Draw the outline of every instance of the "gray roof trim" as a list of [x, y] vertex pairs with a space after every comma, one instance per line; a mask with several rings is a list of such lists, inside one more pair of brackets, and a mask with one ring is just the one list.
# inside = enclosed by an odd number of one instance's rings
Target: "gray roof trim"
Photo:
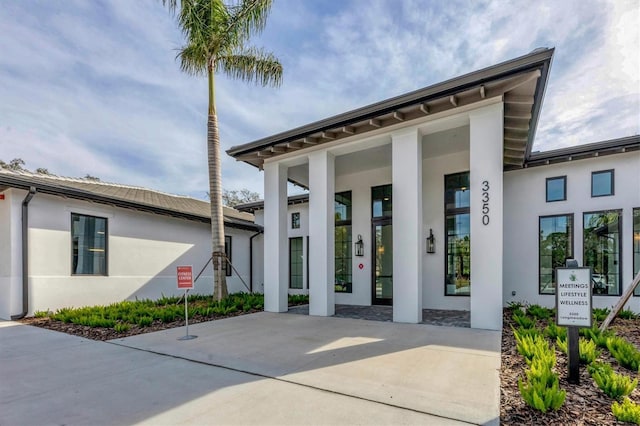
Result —
[[[205, 223], [210, 223], [210, 217], [203, 216], [186, 212], [125, 200], [62, 185], [43, 182], [39, 179], [29, 179], [28, 176], [13, 175], [0, 173], [0, 187], [7, 187], [25, 190], [35, 187], [38, 193], [64, 197], [103, 204], [151, 213], [179, 218]], [[249, 221], [224, 215], [224, 225], [233, 228], [250, 231], [262, 231], [264, 227]]]
[[[305, 136], [376, 117], [382, 114], [390, 113], [400, 108], [453, 94], [479, 85], [485, 82], [504, 78], [525, 71], [542, 67], [542, 80], [538, 85], [532, 120], [532, 126], [534, 130], [537, 123], [542, 97], [546, 89], [547, 75], [555, 48], [541, 48], [520, 57], [476, 71], [418, 90], [337, 115], [252, 142], [232, 147], [226, 151], [228, 155], [234, 157], [260, 150], [278, 144], [292, 141]], [[533, 135], [536, 131], [530, 131], [529, 144], [531, 144]]]
[[[257, 210], [264, 210], [264, 200], [260, 200], [254, 202], [246, 203], [235, 206], [235, 209], [252, 213]], [[308, 203], [309, 199], [309, 194], [301, 194], [288, 197], [288, 205], [291, 205]]]
[[525, 161], [525, 167], [541, 166], [550, 164], [582, 159], [592, 158], [597, 156], [615, 154], [640, 150], [640, 135], [631, 136], [592, 143], [574, 146], [548, 151], [531, 153]]

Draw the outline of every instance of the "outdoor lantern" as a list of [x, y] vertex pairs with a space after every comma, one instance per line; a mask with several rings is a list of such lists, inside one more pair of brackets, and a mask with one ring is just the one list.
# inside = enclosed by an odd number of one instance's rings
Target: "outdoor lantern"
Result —
[[355, 243], [355, 255], [358, 256], [363, 256], [364, 254], [364, 244], [361, 236], [360, 233], [357, 237], [357, 241]]
[[435, 238], [433, 234], [432, 229], [430, 229], [429, 235], [427, 238], [427, 253], [431, 254], [435, 253]]

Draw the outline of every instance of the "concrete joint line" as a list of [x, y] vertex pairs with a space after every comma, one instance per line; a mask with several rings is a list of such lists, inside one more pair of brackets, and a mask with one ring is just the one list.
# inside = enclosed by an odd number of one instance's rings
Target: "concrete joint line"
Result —
[[267, 379], [270, 379], [285, 383], [291, 384], [333, 394], [392, 407], [417, 413], [455, 421], [466, 424], [473, 425], [481, 425], [478, 423], [473, 423], [455, 418], [410, 408], [386, 402], [378, 401], [363, 397], [343, 393], [314, 386], [295, 382], [283, 378], [270, 376], [258, 373], [235, 368], [187, 358], [180, 356], [167, 354], [151, 350], [133, 347], [113, 341], [104, 341], [104, 343], [148, 353], [166, 357], [218, 368], [224, 369]]

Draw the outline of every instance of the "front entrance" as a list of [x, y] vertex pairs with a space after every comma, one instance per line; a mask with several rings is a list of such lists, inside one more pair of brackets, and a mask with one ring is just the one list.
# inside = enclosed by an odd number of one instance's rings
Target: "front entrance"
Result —
[[374, 241], [372, 257], [373, 261], [373, 272], [372, 305], [392, 305], [393, 295], [393, 240], [391, 219], [384, 219], [382, 220], [374, 220], [372, 231], [372, 240]]

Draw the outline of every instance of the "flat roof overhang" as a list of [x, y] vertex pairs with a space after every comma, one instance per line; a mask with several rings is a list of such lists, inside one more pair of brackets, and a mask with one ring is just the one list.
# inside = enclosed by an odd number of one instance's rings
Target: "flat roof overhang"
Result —
[[541, 48], [521, 57], [508, 61], [412, 92], [338, 115], [252, 142], [230, 148], [226, 153], [238, 160], [262, 168], [265, 160], [330, 142], [338, 141], [402, 123], [406, 123], [440, 113], [453, 111], [457, 108], [500, 96], [504, 103], [504, 170], [521, 169], [530, 155], [553, 55], [554, 49]]

